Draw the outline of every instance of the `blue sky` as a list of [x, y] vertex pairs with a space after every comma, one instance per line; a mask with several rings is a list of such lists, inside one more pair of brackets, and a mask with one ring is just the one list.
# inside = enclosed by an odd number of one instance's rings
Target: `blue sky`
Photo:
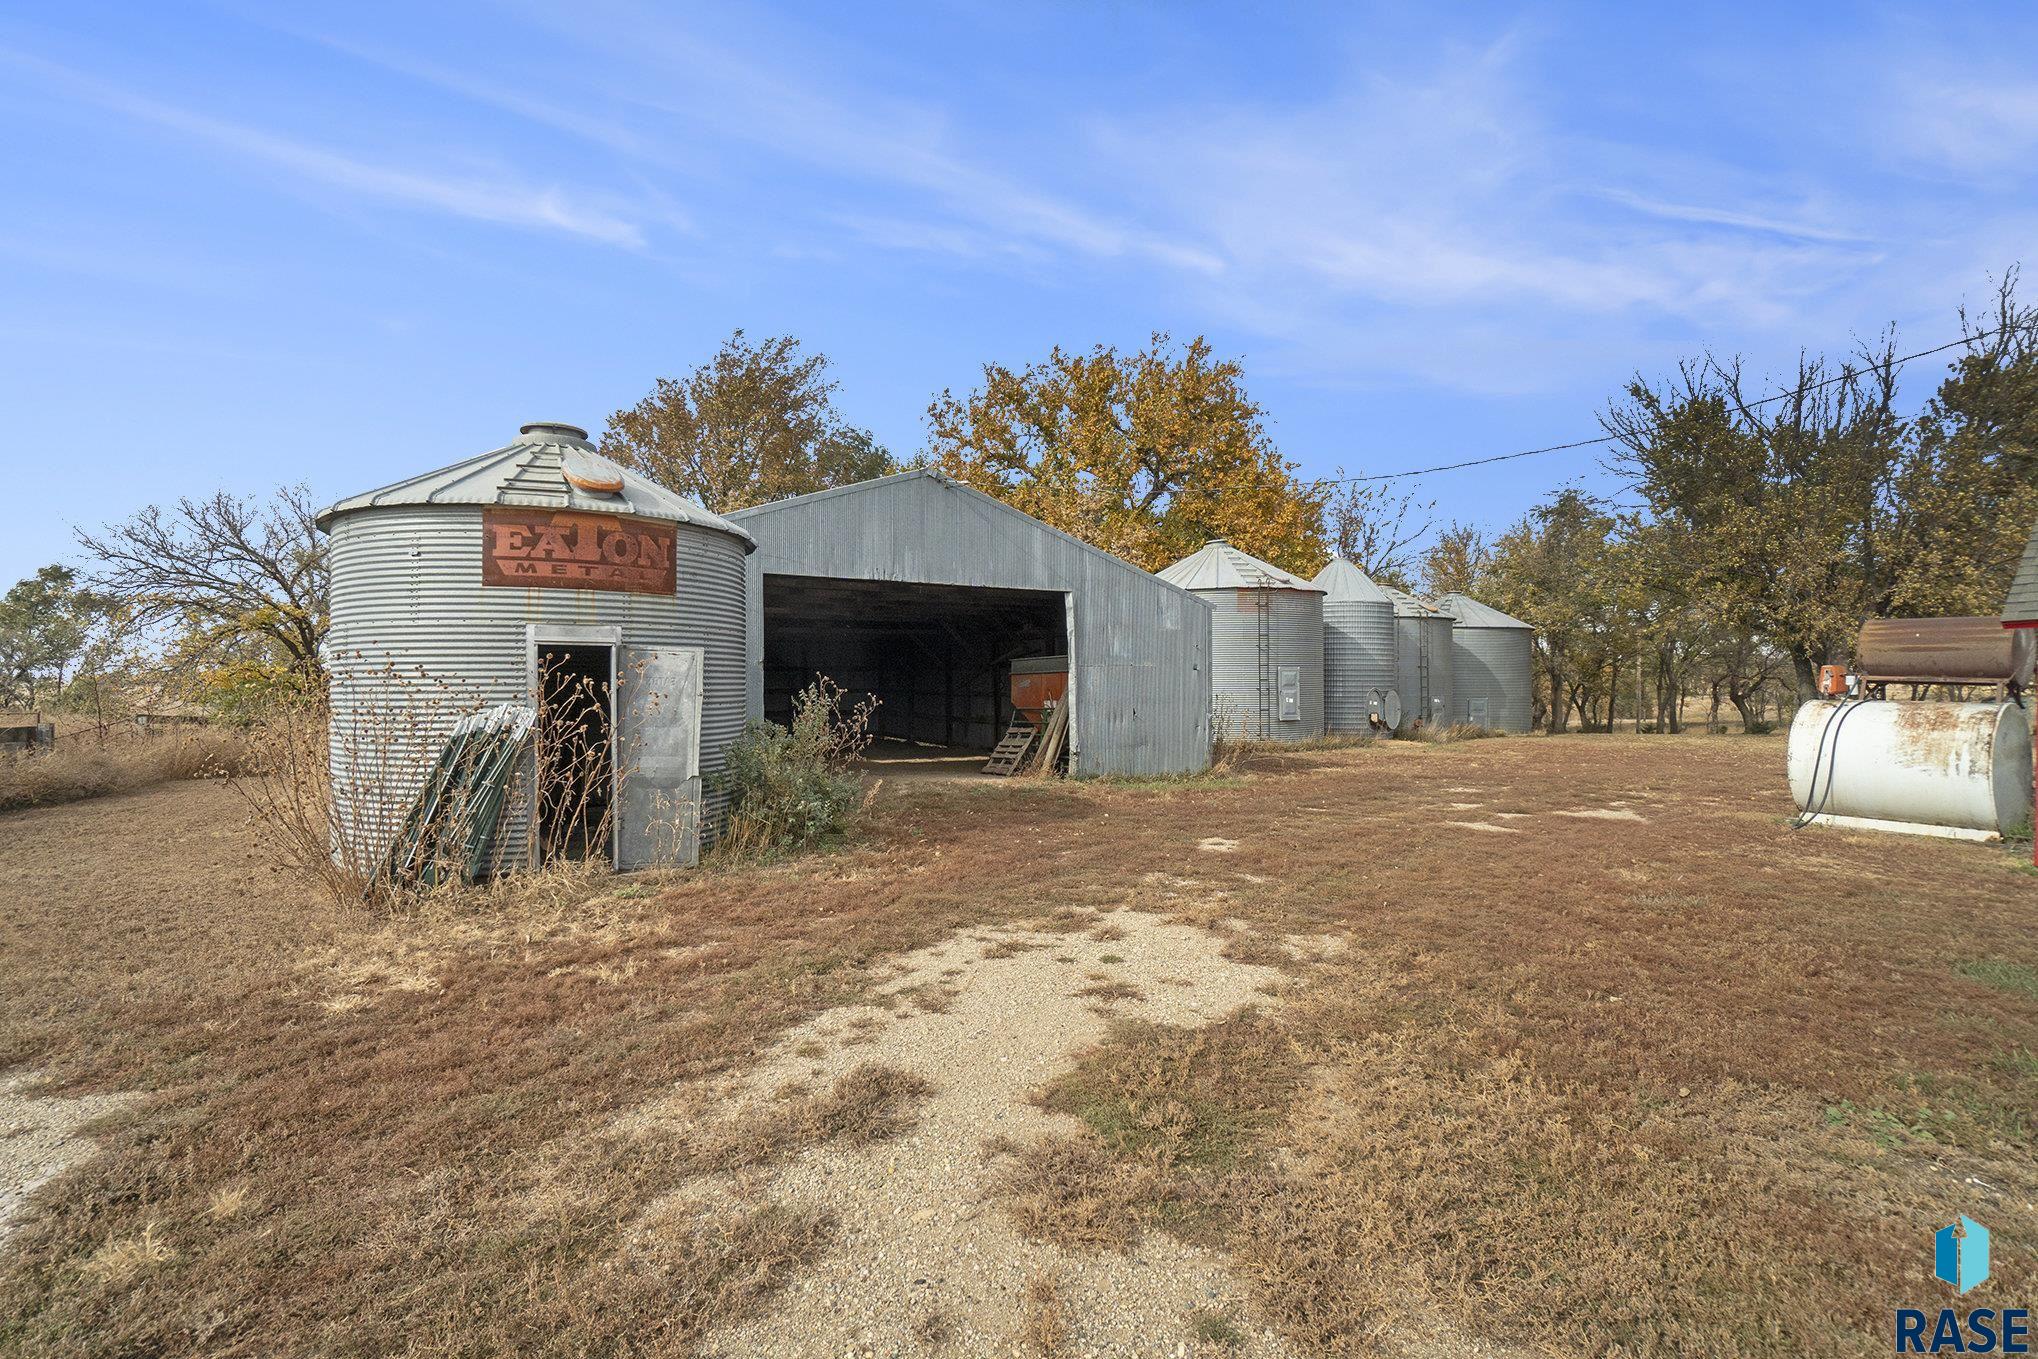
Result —
[[[590, 426], [705, 357], [731, 329], [794, 334], [835, 361], [842, 411], [903, 455], [919, 449], [929, 397], [973, 384], [984, 361], [1024, 364], [1049, 348], [1200, 334], [1242, 360], [1280, 447], [1308, 472], [1385, 472], [1587, 436], [1618, 383], [1708, 346], [1780, 375], [1801, 344], [1838, 351], [1894, 321], [1911, 349], [1956, 335], [1955, 307], [2038, 239], [2038, 11], [2026, 6], [1313, 6], [1160, 4], [699, 7], [616, 4], [111, 5], [87, 1], [0, 14], [0, 393], [17, 428], [0, 581], [70, 553], [69, 528], [184, 494], [303, 481], [332, 499], [498, 445], [525, 419], [570, 419]], [[1566, 479], [1606, 485], [1589, 450], [1424, 479], [1441, 515], [1499, 528]], [[1907, 384], [1918, 399], [1935, 379], [1928, 360]]]

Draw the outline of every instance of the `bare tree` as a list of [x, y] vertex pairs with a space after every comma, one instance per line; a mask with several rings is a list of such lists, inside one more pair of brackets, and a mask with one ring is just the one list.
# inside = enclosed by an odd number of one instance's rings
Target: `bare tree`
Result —
[[1418, 502], [1412, 492], [1396, 496], [1383, 483], [1350, 481], [1341, 467], [1335, 476], [1317, 487], [1324, 498], [1322, 513], [1327, 544], [1333, 553], [1352, 561], [1375, 580], [1401, 589], [1414, 590], [1418, 564], [1414, 548], [1430, 533], [1435, 502]]
[[175, 624], [184, 630], [179, 644], [187, 658], [200, 662], [247, 652], [250, 646], [270, 651], [283, 666], [305, 678], [320, 673], [319, 650], [328, 622], [328, 567], [326, 549], [315, 528], [315, 505], [306, 486], [282, 488], [266, 501], [218, 492], [203, 500], [180, 499], [171, 510], [151, 505], [124, 521], [76, 534], [77, 542], [97, 560], [89, 578], [96, 589], [123, 602], [136, 626]]

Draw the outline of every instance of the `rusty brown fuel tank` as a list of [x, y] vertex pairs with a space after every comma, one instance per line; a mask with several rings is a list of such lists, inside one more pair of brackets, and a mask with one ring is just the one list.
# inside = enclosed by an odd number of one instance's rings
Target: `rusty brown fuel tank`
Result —
[[1863, 623], [1856, 646], [1856, 669], [1866, 683], [1885, 683], [2029, 685], [2034, 645], [2030, 629], [2005, 629], [1996, 617], [1950, 617], [1913, 619], [1870, 619]]

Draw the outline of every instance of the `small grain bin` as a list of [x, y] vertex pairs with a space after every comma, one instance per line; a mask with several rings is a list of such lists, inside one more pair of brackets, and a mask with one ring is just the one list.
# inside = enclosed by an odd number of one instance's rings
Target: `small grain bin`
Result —
[[1332, 733], [1362, 733], [1371, 730], [1373, 696], [1397, 688], [1394, 600], [1355, 564], [1341, 557], [1330, 562], [1313, 581], [1326, 592], [1323, 602], [1326, 729]]
[[1253, 557], [1218, 539], [1159, 573], [1159, 577], [1207, 601], [1212, 607], [1212, 681], [1213, 733], [1251, 740], [1307, 740], [1324, 734], [1324, 628], [1322, 588]]
[[[380, 863], [458, 719], [497, 704], [527, 705], [543, 715], [500, 820], [487, 872], [532, 865], [547, 857], [606, 857], [624, 869], [693, 860], [703, 834], [712, 837], [726, 800], [712, 782], [746, 721], [745, 557], [753, 544], [745, 530], [601, 457], [577, 426], [537, 422], [503, 448], [339, 502], [317, 518], [330, 540], [331, 624], [326, 646], [331, 702], [330, 743], [339, 854], [363, 868]], [[575, 759], [570, 796], [539, 768], [562, 770]]]
[[1508, 732], [1528, 732], [1533, 726], [1533, 627], [1461, 593], [1451, 593], [1436, 599], [1436, 606], [1453, 618], [1452, 720]]
[[1451, 617], [1409, 593], [1384, 586], [1394, 606], [1396, 646], [1396, 687], [1400, 694], [1405, 728], [1450, 726], [1452, 709], [1453, 650]]

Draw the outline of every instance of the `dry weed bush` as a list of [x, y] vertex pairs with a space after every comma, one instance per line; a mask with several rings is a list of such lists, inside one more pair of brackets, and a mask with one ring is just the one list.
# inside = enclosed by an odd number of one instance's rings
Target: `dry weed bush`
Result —
[[265, 838], [269, 851], [291, 874], [340, 902], [370, 902], [386, 908], [410, 906], [433, 877], [458, 881], [460, 871], [393, 878], [389, 871], [389, 847], [403, 816], [388, 809], [407, 806], [457, 721], [484, 706], [476, 696], [424, 676], [385, 667], [375, 672], [380, 703], [363, 699], [342, 715], [355, 734], [337, 750], [330, 741], [334, 712], [323, 694], [273, 704], [252, 726], [250, 760], [233, 784]]
[[153, 734], [131, 730], [94, 731], [82, 729], [62, 735], [55, 746], [42, 750], [0, 752], [0, 811], [63, 803], [128, 791], [168, 781], [225, 777], [243, 770], [251, 757], [245, 734], [230, 728], [188, 728]]
[[[527, 729], [515, 726], [513, 712], [473, 686], [357, 657], [348, 662], [347, 706], [337, 711], [322, 694], [273, 705], [255, 725], [241, 776], [234, 781], [278, 862], [334, 899], [415, 912], [425, 899], [448, 886], [483, 890], [457, 899], [483, 911], [500, 905], [505, 883], [511, 896], [546, 899], [560, 883], [605, 870], [620, 796], [635, 774], [600, 713], [612, 705], [608, 683], [558, 670], [550, 659], [538, 680], [548, 697]], [[461, 746], [458, 767], [470, 775], [503, 755], [486, 747], [497, 728], [524, 731], [512, 753], [506, 779], [455, 778], [421, 816], [411, 810], [461, 723], [472, 725], [487, 713], [497, 718], [484, 735]], [[679, 857], [699, 823], [699, 806], [664, 805], [644, 831], [659, 852]], [[536, 830], [526, 856], [510, 859], [508, 827], [526, 818]], [[330, 740], [336, 719], [348, 736], [337, 746]], [[551, 876], [552, 886], [523, 880]], [[618, 686], [637, 682], [625, 673]]]
[[125, 1286], [146, 1270], [174, 1260], [176, 1253], [159, 1235], [158, 1224], [151, 1222], [134, 1237], [106, 1241], [82, 1265], [82, 1272], [102, 1287], [117, 1289]]
[[1228, 737], [1213, 742], [1210, 768], [1204, 774], [1190, 777], [1194, 779], [1221, 778], [1240, 774], [1257, 765], [1263, 765], [1282, 755], [1366, 749], [1383, 738], [1369, 733], [1332, 734], [1295, 741], [1256, 740]]
[[727, 754], [724, 779], [730, 798], [729, 820], [718, 847], [731, 856], [759, 857], [787, 853], [842, 839], [860, 815], [869, 811], [877, 786], [865, 787], [852, 764], [873, 739], [868, 726], [879, 702], [873, 696], [846, 708], [847, 692], [824, 675], [794, 696], [791, 726], [754, 721]]
[[1504, 737], [1506, 732], [1470, 723], [1456, 723], [1441, 727], [1426, 725], [1415, 729], [1411, 734], [1416, 739], [1427, 744], [1438, 745]]

